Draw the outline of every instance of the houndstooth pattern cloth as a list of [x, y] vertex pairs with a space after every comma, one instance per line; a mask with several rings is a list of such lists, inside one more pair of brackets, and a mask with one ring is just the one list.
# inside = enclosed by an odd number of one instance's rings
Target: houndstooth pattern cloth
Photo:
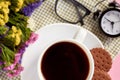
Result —
[[[29, 24], [33, 26], [29, 27], [34, 31], [35, 31], [47, 25], [55, 23], [66, 23], [58, 17], [56, 15], [54, 11], [55, 4], [55, 0], [45, 0], [41, 6], [35, 10], [30, 18], [30, 21], [32, 21], [32, 25], [31, 23]], [[99, 29], [98, 22], [99, 21], [95, 21], [92, 19], [93, 13], [90, 14], [90, 15], [84, 18], [84, 21], [85, 25], [81, 26], [84, 28], [90, 31], [96, 35], [102, 42], [106, 50], [109, 51], [113, 59], [115, 57], [120, 50], [120, 37], [113, 38], [109, 37], [102, 33], [103, 32]], [[93, 12], [94, 12], [94, 8], [93, 7], [100, 1], [102, 0], [76, 0], [81, 3], [85, 6], [90, 10]], [[6, 75], [5, 77], [5, 73], [4, 71], [0, 71], [0, 80], [20, 80], [20, 76], [16, 77], [12, 79], [9, 79]], [[102, 11], [106, 9], [109, 1], [105, 0], [107, 1], [105, 1], [96, 7], [98, 9], [102, 10]], [[77, 25], [80, 26], [79, 22]], [[64, 4], [60, 6], [65, 6]], [[69, 13], [67, 16], [69, 17]], [[62, 12], [62, 7], [61, 10]]]

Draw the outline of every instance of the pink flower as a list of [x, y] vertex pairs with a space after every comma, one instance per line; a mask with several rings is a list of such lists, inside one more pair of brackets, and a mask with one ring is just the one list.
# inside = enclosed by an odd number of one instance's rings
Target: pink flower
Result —
[[20, 53], [16, 53], [18, 54], [15, 54], [15, 59], [14, 64], [20, 63], [19, 62], [21, 58], [21, 54]]
[[21, 58], [21, 54], [20, 53], [16, 53], [15, 55], [15, 59], [13, 64], [9, 66], [4, 68], [5, 71], [7, 71], [7, 76], [11, 78], [17, 76], [21, 73], [22, 70], [23, 72], [23, 68], [19, 63], [19, 62]]
[[17, 53], [16, 55], [15, 53], [15, 59], [14, 63], [9, 66], [4, 68], [4, 70], [7, 70], [5, 71], [9, 70], [13, 70], [19, 62], [21, 58], [21, 54]]
[[15, 68], [15, 64], [13, 64], [7, 67], [4, 67], [3, 70], [8, 71], [9, 70], [13, 70]]
[[26, 40], [26, 45], [28, 45], [34, 43], [38, 38], [38, 34], [37, 34], [33, 32], [32, 32], [29, 40], [27, 42]]
[[10, 73], [5, 74], [10, 78], [13, 78], [14, 75]]
[[30, 37], [28, 41], [26, 41], [25, 46], [23, 46], [22, 50], [18, 51], [19, 52], [15, 54], [14, 64], [13, 62], [13, 64], [9, 66], [4, 68], [5, 71], [7, 71], [7, 76], [11, 78], [17, 76], [21, 73], [22, 70], [23, 72], [23, 68], [20, 64], [20, 62], [22, 54], [20, 53], [23, 53], [26, 47], [26, 44], [28, 46], [30, 44], [34, 43], [38, 38], [38, 34], [37, 34], [33, 32], [32, 32]]
[[22, 72], [24, 68], [20, 65], [17, 67], [18, 68], [7, 73], [7, 76], [11, 78], [17, 76], [21, 73], [21, 70]]

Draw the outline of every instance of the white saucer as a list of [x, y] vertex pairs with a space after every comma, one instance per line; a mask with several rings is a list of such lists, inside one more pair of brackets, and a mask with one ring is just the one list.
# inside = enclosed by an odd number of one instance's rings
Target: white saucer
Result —
[[[62, 23], [58, 23], [56, 24], [49, 25], [47, 26], [42, 28], [35, 33], [38, 33], [39, 35], [39, 39], [33, 44], [29, 46], [26, 50], [26, 51], [23, 56], [22, 63], [23, 68], [24, 66], [24, 70], [21, 74], [21, 79], [24, 80], [38, 80], [37, 75], [36, 76], [37, 72], [37, 67], [33, 67], [36, 65], [37, 65], [37, 61], [39, 57], [39, 56], [44, 48], [47, 44], [48, 43], [54, 40], [59, 39], [72, 39], [75, 35], [79, 28], [82, 28], [79, 26], [70, 24]], [[87, 34], [84, 41], [82, 42], [90, 49], [97, 47], [99, 47], [103, 48], [103, 46], [101, 42], [94, 34], [89, 31], [85, 29], [83, 29], [87, 31]]]

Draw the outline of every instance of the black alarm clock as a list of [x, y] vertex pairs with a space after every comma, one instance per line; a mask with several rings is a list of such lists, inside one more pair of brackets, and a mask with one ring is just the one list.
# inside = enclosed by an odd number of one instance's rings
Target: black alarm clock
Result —
[[120, 9], [116, 8], [118, 7], [116, 2], [113, 2], [109, 4], [110, 8], [107, 9], [102, 12], [99, 11], [99, 10], [93, 15], [95, 15], [94, 18], [96, 17], [96, 13], [98, 18], [99, 24], [100, 29], [104, 32], [102, 33], [104, 33], [109, 36], [112, 37], [116, 37], [120, 36]]

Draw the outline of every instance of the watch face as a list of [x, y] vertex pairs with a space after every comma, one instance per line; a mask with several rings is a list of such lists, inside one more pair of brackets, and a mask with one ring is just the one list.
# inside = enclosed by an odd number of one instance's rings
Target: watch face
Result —
[[101, 28], [103, 31], [105, 33], [110, 36], [119, 36], [120, 34], [120, 10], [116, 9], [108, 9], [110, 10], [106, 10], [101, 16], [100, 24]]

